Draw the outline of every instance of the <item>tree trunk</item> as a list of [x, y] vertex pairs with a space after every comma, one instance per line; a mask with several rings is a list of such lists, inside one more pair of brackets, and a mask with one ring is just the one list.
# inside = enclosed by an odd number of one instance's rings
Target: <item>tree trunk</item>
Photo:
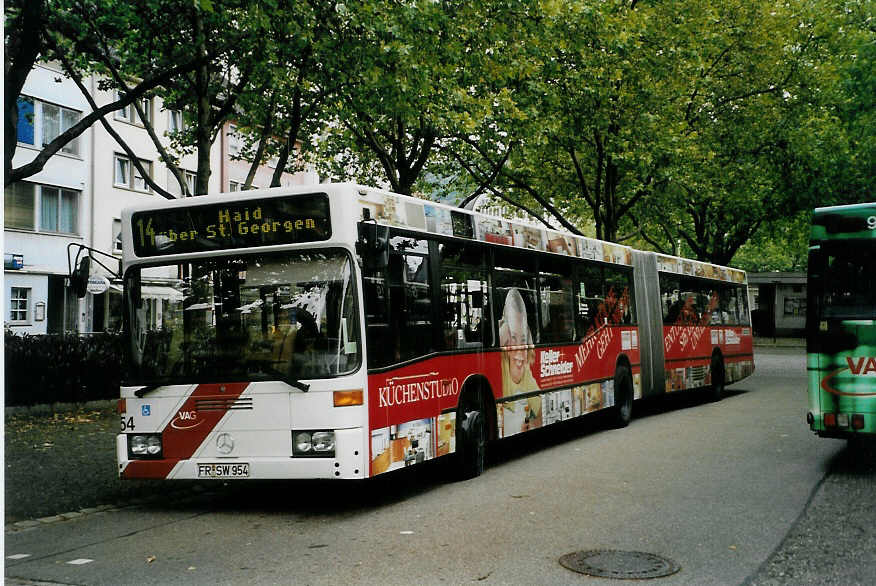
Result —
[[28, 75], [33, 68], [41, 50], [41, 38], [40, 34], [43, 6], [43, 0], [31, 0], [24, 3], [19, 15], [13, 22], [9, 22], [6, 31], [8, 38], [4, 59], [5, 80], [4, 97], [5, 102], [4, 106], [4, 175], [9, 178], [12, 168], [12, 162], [17, 146], [18, 98]]
[[202, 60], [195, 71], [196, 111], [196, 125], [195, 134], [197, 158], [197, 175], [194, 195], [206, 195], [209, 190], [209, 180], [211, 173], [210, 163], [211, 137], [210, 129], [211, 113], [211, 106], [209, 96], [209, 62], [207, 58], [206, 42], [203, 19], [199, 9], [193, 11], [193, 17], [195, 49]]

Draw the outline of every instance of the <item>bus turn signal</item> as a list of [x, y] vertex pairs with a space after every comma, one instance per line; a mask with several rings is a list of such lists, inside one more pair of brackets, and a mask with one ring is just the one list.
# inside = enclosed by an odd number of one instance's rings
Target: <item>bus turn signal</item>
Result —
[[363, 389], [356, 389], [355, 390], [333, 391], [333, 403], [335, 407], [363, 405]]

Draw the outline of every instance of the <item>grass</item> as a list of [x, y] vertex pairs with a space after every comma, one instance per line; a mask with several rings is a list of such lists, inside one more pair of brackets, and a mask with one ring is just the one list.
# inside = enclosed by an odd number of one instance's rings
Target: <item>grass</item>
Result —
[[5, 418], [5, 523], [49, 516], [104, 504], [121, 504], [130, 499], [147, 495], [156, 488], [154, 483], [147, 481], [121, 481], [116, 471], [115, 436], [119, 427], [119, 419], [114, 407], [94, 410], [76, 409], [68, 412], [37, 415], [12, 415]]

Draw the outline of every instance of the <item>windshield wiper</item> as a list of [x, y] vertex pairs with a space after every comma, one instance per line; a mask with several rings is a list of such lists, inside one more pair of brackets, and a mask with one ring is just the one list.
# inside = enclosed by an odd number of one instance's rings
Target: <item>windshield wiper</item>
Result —
[[293, 378], [287, 377], [281, 375], [281, 380], [292, 386], [297, 388], [304, 392], [309, 392], [310, 385]]
[[308, 392], [310, 388], [310, 385], [302, 382], [294, 378], [290, 377], [275, 369], [274, 368], [262, 366], [261, 371], [268, 375], [275, 377], [289, 385], [299, 389], [303, 392]]

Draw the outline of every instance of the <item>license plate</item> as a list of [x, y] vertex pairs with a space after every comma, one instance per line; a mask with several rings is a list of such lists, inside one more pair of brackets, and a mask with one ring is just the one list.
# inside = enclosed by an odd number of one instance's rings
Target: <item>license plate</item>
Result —
[[198, 478], [222, 479], [229, 478], [244, 478], [249, 477], [249, 463], [198, 463]]

